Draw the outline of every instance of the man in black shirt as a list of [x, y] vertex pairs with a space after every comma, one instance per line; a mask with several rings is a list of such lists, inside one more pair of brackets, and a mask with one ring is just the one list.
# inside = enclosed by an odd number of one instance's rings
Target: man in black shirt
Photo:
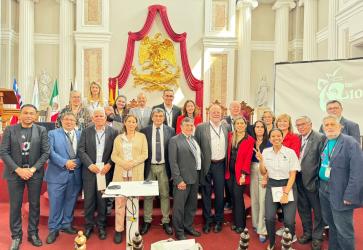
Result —
[[22, 106], [19, 117], [20, 123], [14, 126], [8, 126], [5, 130], [0, 151], [0, 155], [5, 165], [4, 178], [7, 180], [10, 200], [10, 228], [12, 236], [12, 244], [10, 249], [17, 250], [22, 242], [22, 230], [21, 211], [23, 199], [23, 195], [25, 184], [28, 188], [29, 210], [28, 239], [33, 245], [38, 247], [43, 244], [38, 235], [38, 228], [40, 212], [40, 195], [44, 172], [44, 165], [49, 156], [49, 149], [47, 132], [45, 128], [35, 124], [37, 108], [30, 104], [26, 104]]

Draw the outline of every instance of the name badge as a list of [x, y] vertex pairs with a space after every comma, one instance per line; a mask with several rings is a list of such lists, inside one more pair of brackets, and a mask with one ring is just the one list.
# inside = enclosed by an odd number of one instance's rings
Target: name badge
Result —
[[329, 166], [325, 168], [325, 176], [326, 178], [330, 178], [331, 168], [330, 166]]

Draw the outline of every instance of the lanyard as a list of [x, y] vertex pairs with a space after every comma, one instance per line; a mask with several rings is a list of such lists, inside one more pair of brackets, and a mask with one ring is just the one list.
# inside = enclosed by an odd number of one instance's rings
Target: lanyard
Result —
[[165, 108], [165, 112], [167, 117], [167, 122], [168, 126], [172, 126], [171, 115], [172, 117], [172, 108], [170, 112], [168, 112]]
[[330, 163], [331, 156], [332, 156], [334, 151], [337, 144], [337, 141], [335, 144], [333, 148], [331, 149], [329, 149], [329, 141], [328, 141], [327, 145], [326, 148], [327, 146], [328, 156], [328, 162]]
[[96, 131], [96, 136], [98, 144], [99, 146], [101, 143], [101, 141], [105, 134], [105, 132], [102, 133], [100, 137], [99, 137], [97, 132]]
[[222, 131], [222, 127], [220, 124], [218, 134], [217, 132], [212, 124], [210, 124], [211, 127], [214, 132], [218, 137], [220, 140], [221, 129]]

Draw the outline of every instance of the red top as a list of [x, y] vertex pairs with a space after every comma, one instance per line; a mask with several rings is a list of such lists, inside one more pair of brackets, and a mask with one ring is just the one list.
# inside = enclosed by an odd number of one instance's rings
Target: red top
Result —
[[291, 133], [289, 131], [289, 134], [288, 132], [283, 140], [282, 144], [286, 147], [290, 148], [290, 149], [294, 150], [298, 158], [299, 158], [300, 153], [301, 143], [300, 139], [297, 134]]
[[[240, 144], [237, 153], [236, 161], [235, 166], [235, 178], [238, 186], [239, 184], [240, 186], [239, 182], [242, 172], [245, 174], [245, 182], [244, 186], [250, 184], [250, 169], [252, 158], [254, 145], [255, 141], [252, 137], [248, 135], [247, 139], [244, 139]], [[229, 165], [232, 145], [232, 132], [229, 132], [228, 137], [228, 138], [227, 161], [225, 175], [225, 179], [229, 180], [230, 176]]]
[[[178, 115], [176, 126], [176, 134], [180, 134], [181, 132], [181, 124], [182, 120], [186, 117], [184, 115], [180, 115], [179, 117]], [[202, 117], [200, 116], [195, 116], [194, 119], [194, 124], [195, 128], [198, 124], [202, 123]]]

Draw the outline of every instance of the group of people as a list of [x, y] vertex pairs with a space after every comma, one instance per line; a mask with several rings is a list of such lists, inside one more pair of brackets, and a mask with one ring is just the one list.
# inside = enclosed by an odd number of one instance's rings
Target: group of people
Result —
[[[269, 240], [268, 249], [275, 249], [275, 229], [276, 211], [282, 210], [284, 224], [295, 238], [295, 216], [298, 209], [303, 227], [303, 235], [297, 239], [302, 244], [311, 243], [312, 249], [321, 249], [324, 225], [329, 226], [329, 250], [354, 250], [353, 210], [363, 204], [363, 155], [360, 145], [360, 132], [357, 124], [342, 117], [342, 104], [335, 100], [327, 103], [327, 115], [323, 120], [321, 133], [312, 130], [311, 120], [307, 116], [299, 117], [295, 122], [299, 135], [294, 133], [291, 118], [287, 113], [275, 117], [271, 111], [265, 111], [261, 119], [252, 125], [242, 116], [239, 102], [233, 101], [230, 105], [230, 115], [224, 118], [222, 107], [218, 104], [210, 104], [209, 109], [209, 120], [204, 123], [193, 100], [186, 101], [182, 109], [173, 104], [174, 90], [164, 90], [163, 103], [151, 108], [146, 105], [147, 101], [145, 94], [141, 93], [137, 96], [138, 106], [128, 110], [126, 96], [118, 96], [111, 108], [102, 98], [101, 87], [96, 83], [91, 83], [89, 97], [82, 103], [80, 92], [71, 91], [69, 104], [61, 111], [57, 121], [57, 129], [49, 131], [34, 123], [38, 112], [33, 105], [26, 104], [21, 107], [19, 124], [5, 129], [0, 151], [0, 155], [6, 167], [3, 177], [7, 179], [10, 199], [10, 226], [12, 237], [11, 249], [19, 249], [22, 240], [21, 211], [24, 187], [28, 187], [29, 209], [28, 240], [35, 246], [43, 245], [38, 233], [41, 187], [44, 175], [48, 190], [50, 210], [46, 243], [53, 244], [61, 232], [75, 235], [77, 231], [72, 224], [74, 207], [82, 189], [84, 196], [85, 237], [90, 238], [96, 227], [99, 239], [107, 239], [106, 220], [108, 211], [115, 206], [115, 231], [113, 239], [116, 244], [121, 243], [124, 227], [126, 198], [117, 196], [114, 200], [102, 198], [103, 190], [97, 182], [99, 176], [105, 176], [106, 183], [148, 180], [158, 181], [162, 218], [161, 223], [166, 234], [173, 235], [179, 240], [186, 239], [187, 234], [198, 238], [202, 234], [193, 227], [193, 220], [197, 209], [198, 191], [202, 197], [204, 224], [202, 230], [204, 234], [221, 232], [223, 228], [225, 204], [231, 204], [233, 219], [231, 230], [241, 233], [246, 226], [246, 210], [244, 202], [244, 195], [249, 185], [251, 201], [252, 225], [262, 243]], [[139, 231], [143, 235], [150, 231], [153, 212], [153, 197], [144, 197], [144, 221]], [[173, 198], [172, 223], [170, 217], [170, 194]], [[48, 165], [44, 173], [44, 166], [48, 159]]]

